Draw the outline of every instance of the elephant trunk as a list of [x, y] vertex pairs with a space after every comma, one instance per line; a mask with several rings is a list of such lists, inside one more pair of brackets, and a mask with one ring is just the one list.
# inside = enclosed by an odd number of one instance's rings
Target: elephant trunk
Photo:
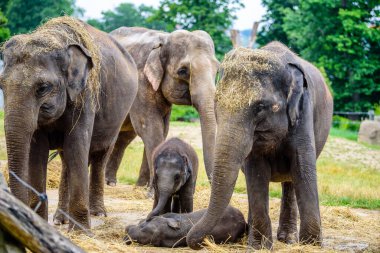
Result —
[[172, 194], [168, 192], [164, 192], [162, 193], [160, 192], [159, 196], [159, 200], [157, 206], [151, 211], [147, 217], [147, 221], [151, 220], [154, 216], [158, 216], [164, 209], [167, 204], [167, 203], [170, 199], [171, 195]]
[[[21, 106], [16, 109], [5, 109], [5, 130], [8, 161], [8, 168], [10, 172], [14, 172], [17, 176], [26, 182], [28, 182], [29, 155], [32, 136], [36, 127], [36, 122], [25, 122], [32, 117], [31, 110], [26, 107]], [[13, 194], [24, 203], [28, 205], [28, 191], [14, 176], [10, 175], [9, 180], [10, 188]]]
[[205, 166], [207, 175], [210, 182], [212, 178], [213, 163], [214, 159], [215, 138], [216, 132], [216, 123], [214, 107], [214, 101], [215, 91], [214, 80], [211, 74], [204, 74], [206, 75], [193, 78], [192, 83], [196, 88], [191, 90], [191, 95], [193, 103], [198, 112], [200, 116], [201, 129], [202, 137], [202, 142], [204, 161]]
[[216, 144], [214, 168], [212, 182], [212, 187], [210, 200], [208, 208], [205, 214], [202, 218], [190, 231], [187, 236], [187, 244], [193, 249], [201, 249], [201, 244], [206, 235], [209, 235], [212, 230], [218, 222], [227, 207], [232, 196], [233, 191], [238, 175], [240, 167], [241, 168], [243, 161], [248, 155], [252, 146], [252, 138], [249, 138], [243, 126], [236, 124], [225, 123], [223, 126], [218, 127], [217, 141]]

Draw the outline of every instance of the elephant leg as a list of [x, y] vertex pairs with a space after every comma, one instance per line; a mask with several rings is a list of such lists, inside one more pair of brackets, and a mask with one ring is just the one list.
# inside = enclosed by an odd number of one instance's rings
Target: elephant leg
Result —
[[193, 195], [195, 186], [194, 186], [193, 182], [189, 179], [181, 189], [179, 195], [180, 209], [181, 213], [189, 213], [193, 212]]
[[55, 225], [68, 224], [69, 222], [68, 218], [64, 215], [61, 211], [68, 213], [69, 195], [68, 186], [69, 188], [68, 175], [68, 171], [67, 166], [65, 162], [64, 155], [62, 151], [60, 151], [59, 153], [61, 160], [62, 164], [61, 181], [60, 179], [59, 190], [59, 195], [58, 206], [56, 211], [53, 217], [53, 221]]
[[136, 133], [133, 131], [127, 131], [125, 132], [120, 132], [109, 160], [106, 167], [106, 171], [105, 176], [107, 185], [114, 186], [116, 185], [117, 180], [116, 175], [121, 163], [125, 150], [127, 147], [136, 136]]
[[173, 195], [172, 199], [171, 212], [174, 213], [181, 213], [180, 204], [180, 200], [178, 195]]
[[113, 146], [110, 147], [103, 151], [94, 152], [90, 156], [91, 171], [90, 172], [90, 189], [89, 187], [90, 193], [89, 197], [90, 209], [90, 214], [97, 216], [106, 216], [106, 209], [104, 205], [104, 186], [105, 174], [104, 170], [108, 160], [113, 150]]
[[[144, 151], [143, 158], [138, 179], [136, 183], [137, 186], [146, 186], [147, 184], [149, 187], [151, 182], [150, 177], [150, 173], [148, 159], [146, 150], [144, 147]], [[169, 128], [170, 112], [164, 117], [163, 122], [164, 140], [165, 140], [169, 130]]]
[[149, 184], [150, 180], [150, 175], [149, 166], [146, 153], [146, 149], [144, 148], [143, 158], [139, 173], [139, 176], [136, 183], [137, 186], [145, 186]]
[[172, 212], [172, 206], [173, 198], [171, 197], [170, 196], [164, 208], [160, 214], [161, 215], [163, 214]]
[[263, 249], [261, 248], [271, 249], [273, 243], [272, 236], [271, 221], [269, 215], [269, 191], [270, 173], [271, 169], [268, 163], [264, 160], [259, 158], [254, 161], [250, 162], [244, 168], [246, 180], [249, 205], [248, 236], [248, 245], [258, 250]]
[[[40, 193], [46, 193], [47, 164], [49, 153], [49, 142], [47, 136], [42, 132], [37, 130], [34, 134], [31, 143], [30, 153], [29, 160], [29, 179], [31, 186], [35, 189]], [[47, 220], [48, 218], [48, 204], [47, 200], [40, 203], [39, 197], [35, 193], [30, 191], [29, 194], [29, 204], [32, 209], [34, 209], [39, 205], [37, 212], [41, 217]]]
[[282, 190], [281, 209], [280, 214], [279, 225], [277, 233], [277, 237], [279, 241], [289, 244], [292, 244], [298, 242], [297, 225], [297, 218], [298, 212], [294, 188], [292, 182], [282, 182]]

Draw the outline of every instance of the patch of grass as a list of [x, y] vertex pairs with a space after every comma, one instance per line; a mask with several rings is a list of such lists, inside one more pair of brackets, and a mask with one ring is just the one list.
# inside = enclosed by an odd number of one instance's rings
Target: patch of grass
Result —
[[199, 118], [199, 115], [197, 111], [194, 107], [190, 106], [177, 105], [173, 105], [172, 108], [170, 120], [173, 121], [179, 121], [177, 120], [183, 121], [190, 122], [195, 120]]
[[351, 131], [347, 130], [343, 130], [338, 128], [332, 127], [330, 130], [330, 136], [336, 137], [343, 138], [354, 141], [357, 141], [358, 137], [358, 133], [356, 132]]

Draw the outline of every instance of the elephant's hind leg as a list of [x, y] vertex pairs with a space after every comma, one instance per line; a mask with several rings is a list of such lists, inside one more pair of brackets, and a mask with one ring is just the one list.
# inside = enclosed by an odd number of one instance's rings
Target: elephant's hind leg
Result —
[[142, 164], [141, 165], [138, 179], [136, 183], [137, 186], [145, 186], [149, 184], [150, 180], [150, 175], [149, 166], [146, 154], [146, 152], [145, 148], [144, 148]]
[[281, 209], [280, 214], [279, 225], [277, 233], [277, 237], [279, 241], [289, 244], [292, 244], [298, 242], [297, 221], [298, 212], [295, 194], [294, 188], [292, 182], [282, 182], [282, 192]]

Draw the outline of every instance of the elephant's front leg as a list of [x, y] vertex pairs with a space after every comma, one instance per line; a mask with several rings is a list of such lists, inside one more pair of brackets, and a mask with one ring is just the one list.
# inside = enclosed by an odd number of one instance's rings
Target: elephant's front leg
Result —
[[[89, 154], [92, 132], [93, 118], [87, 120], [83, 119], [83, 121], [79, 120], [77, 126], [73, 126], [72, 132], [68, 132], [65, 136], [63, 152], [64, 152], [64, 159], [68, 169], [69, 193], [69, 216], [86, 228], [90, 228], [89, 196], [89, 180], [88, 176]], [[69, 223], [69, 230], [74, 229], [81, 229], [71, 221]], [[83, 117], [88, 117], [88, 115], [84, 115]]]
[[55, 225], [68, 224], [69, 220], [63, 212], [68, 213], [69, 197], [69, 192], [68, 171], [67, 166], [65, 162], [64, 155], [62, 151], [58, 151], [61, 159], [62, 165], [61, 178], [59, 186], [59, 195], [58, 206], [56, 211], [53, 217], [53, 221]]
[[280, 214], [279, 225], [277, 233], [277, 237], [279, 241], [289, 244], [292, 244], [298, 242], [297, 225], [297, 216], [298, 212], [295, 194], [294, 188], [292, 182], [282, 182], [282, 190], [281, 209]]
[[190, 181], [192, 181], [190, 177], [189, 179], [181, 189], [179, 193], [179, 195], [180, 209], [181, 213], [189, 213], [193, 212], [193, 196], [195, 187], [193, 182]]
[[104, 170], [108, 160], [113, 150], [113, 146], [110, 146], [109, 148], [103, 151], [94, 152], [90, 156], [91, 171], [90, 178], [90, 211], [91, 215], [100, 216], [106, 216], [106, 210], [104, 204], [104, 182], [105, 174]]
[[253, 159], [251, 156], [246, 164], [245, 163], [244, 170], [246, 179], [248, 198], [249, 205], [248, 224], [249, 228], [248, 235], [248, 245], [258, 250], [263, 249], [261, 248], [271, 249], [273, 243], [272, 236], [271, 221], [269, 215], [269, 186], [271, 169], [268, 163], [262, 158]]
[[[39, 130], [34, 133], [31, 143], [30, 153], [29, 160], [29, 178], [31, 186], [35, 188], [39, 193], [46, 193], [46, 188], [47, 164], [49, 153], [49, 142], [46, 134]], [[47, 200], [42, 202], [37, 195], [33, 192], [29, 192], [29, 203], [32, 209], [34, 209], [39, 205], [37, 212], [41, 217], [47, 220], [48, 218], [48, 204]]]
[[125, 150], [127, 147], [136, 136], [136, 133], [132, 130], [133, 131], [120, 132], [109, 160], [108, 161], [106, 167], [106, 174], [105, 176], [107, 185], [114, 186], [116, 185], [117, 180], [116, 175], [121, 163]]

